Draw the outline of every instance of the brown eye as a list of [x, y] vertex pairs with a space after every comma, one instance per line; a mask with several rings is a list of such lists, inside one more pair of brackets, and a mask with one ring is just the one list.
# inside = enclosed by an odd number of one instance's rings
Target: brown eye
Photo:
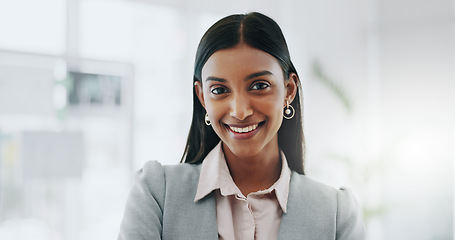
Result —
[[223, 87], [218, 87], [211, 89], [211, 93], [217, 95], [222, 94], [227, 92], [227, 89]]
[[257, 82], [259, 83], [255, 83], [251, 88], [253, 90], [258, 90], [265, 89], [269, 87], [270, 87], [270, 85], [264, 82]]

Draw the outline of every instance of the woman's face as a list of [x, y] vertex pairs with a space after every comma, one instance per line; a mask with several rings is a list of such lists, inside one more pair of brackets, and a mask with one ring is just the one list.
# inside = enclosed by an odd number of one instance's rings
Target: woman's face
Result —
[[217, 51], [209, 58], [202, 69], [202, 85], [199, 81], [195, 83], [196, 92], [210, 119], [212, 127], [227, 148], [235, 155], [239, 157], [250, 157], [255, 156], [265, 149], [278, 149], [277, 133], [283, 120], [283, 108], [286, 104], [286, 100], [292, 102], [296, 92], [298, 80], [296, 74], [291, 74], [290, 80], [285, 81], [280, 64], [272, 55], [244, 44], [240, 44], [235, 47]]

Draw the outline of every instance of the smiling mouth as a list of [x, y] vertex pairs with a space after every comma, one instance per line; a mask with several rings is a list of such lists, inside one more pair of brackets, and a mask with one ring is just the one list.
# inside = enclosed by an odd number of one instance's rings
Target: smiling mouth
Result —
[[250, 133], [253, 132], [261, 126], [263, 122], [259, 122], [261, 123], [258, 123], [250, 125], [243, 127], [239, 127], [231, 126], [227, 124], [226, 123], [226, 127], [232, 131], [233, 133], [240, 134]]
[[245, 127], [242, 128], [229, 126], [229, 127], [233, 132], [240, 133], [247, 133], [252, 131], [256, 129], [257, 128], [259, 124], [255, 124], [253, 125], [252, 125]]

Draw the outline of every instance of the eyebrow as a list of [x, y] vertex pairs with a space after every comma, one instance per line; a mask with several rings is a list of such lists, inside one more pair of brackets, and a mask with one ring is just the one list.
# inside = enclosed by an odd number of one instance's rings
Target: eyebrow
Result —
[[273, 75], [273, 73], [269, 71], [265, 70], [266, 71], [262, 71], [248, 75], [245, 79], [245, 81], [258, 77], [268, 75]]
[[[268, 75], [273, 75], [273, 73], [269, 71], [265, 70], [266, 71], [262, 71], [254, 73], [251, 74], [246, 77], [245, 76], [245, 81], [258, 77]], [[205, 81], [211, 81], [226, 82], [226, 79], [212, 76], [208, 76]]]
[[212, 76], [208, 76], [210, 77], [207, 77], [205, 81], [215, 81], [222, 82], [226, 82], [226, 80], [222, 78]]

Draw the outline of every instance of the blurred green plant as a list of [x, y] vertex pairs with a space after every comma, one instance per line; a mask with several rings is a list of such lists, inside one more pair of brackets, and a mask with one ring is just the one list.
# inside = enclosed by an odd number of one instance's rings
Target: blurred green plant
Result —
[[314, 60], [312, 64], [312, 71], [315, 78], [317, 80], [325, 86], [342, 104], [344, 108], [348, 113], [352, 113], [352, 101], [347, 92], [342, 86], [342, 85], [331, 78], [324, 72], [320, 64], [317, 60]]
[[[379, 157], [375, 160], [364, 164], [360, 164], [357, 162], [352, 161], [352, 158], [346, 156], [342, 156], [333, 154], [328, 154], [328, 158], [332, 160], [340, 162], [345, 165], [349, 172], [348, 173], [351, 179], [356, 185], [356, 189], [358, 189], [361, 195], [360, 197], [364, 200], [364, 204], [362, 206], [363, 216], [366, 223], [367, 223], [372, 219], [380, 216], [385, 214], [389, 209], [391, 207], [384, 203], [376, 204], [372, 204], [369, 202], [374, 202], [369, 195], [369, 188], [371, 188], [371, 183], [375, 180], [382, 179], [386, 170], [388, 165], [384, 157]], [[380, 189], [375, 189], [375, 191], [380, 191]]]
[[[370, 220], [385, 214], [390, 208], [384, 203], [370, 203], [378, 201], [369, 201], [370, 199], [368, 192], [371, 184], [374, 180], [383, 179], [388, 163], [383, 153], [375, 159], [368, 161], [363, 161], [362, 163], [354, 162], [352, 158], [348, 156], [343, 156], [339, 154], [329, 153], [328, 158], [332, 160], [340, 162], [345, 165], [352, 182], [358, 186], [358, 191], [364, 201], [364, 203], [362, 207], [364, 220], [367, 225]], [[319, 61], [313, 59], [311, 71], [316, 81], [320, 83], [333, 95], [337, 98], [348, 115], [353, 114], [354, 105], [352, 99], [341, 83], [336, 81], [325, 72]], [[375, 190], [379, 191], [381, 190], [377, 189]]]

